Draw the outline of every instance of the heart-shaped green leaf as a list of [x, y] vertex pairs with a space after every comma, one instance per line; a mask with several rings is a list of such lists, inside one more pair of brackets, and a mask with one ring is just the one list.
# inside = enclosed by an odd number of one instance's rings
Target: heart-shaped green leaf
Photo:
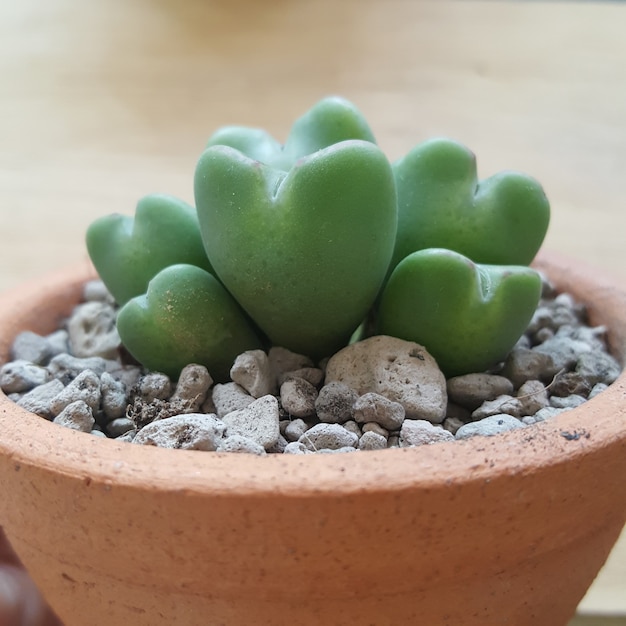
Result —
[[134, 218], [118, 214], [109, 215], [98, 219], [89, 226], [86, 237], [87, 248], [92, 261], [100, 277], [120, 306], [133, 297], [145, 293], [149, 281], [163, 268], [178, 263], [192, 264], [212, 272], [211, 266], [205, 252], [200, 235], [196, 210], [181, 200], [163, 195], [154, 194], [145, 197], [138, 202]]
[[550, 213], [549, 203], [540, 184], [531, 177], [512, 171], [502, 172], [478, 183], [475, 156], [466, 147], [447, 139], [434, 139], [418, 145], [403, 158], [393, 164], [398, 193], [398, 234], [391, 269], [411, 252], [432, 247], [453, 249], [478, 263], [510, 265], [527, 265], [532, 261], [546, 234]]
[[190, 363], [204, 364], [214, 379], [221, 381], [228, 379], [230, 369], [236, 356], [245, 351], [261, 347], [261, 342], [239, 306], [214, 276], [196, 266], [188, 265], [173, 265], [159, 272], [149, 283], [146, 294], [132, 299], [121, 308], [118, 314], [117, 325], [121, 340], [130, 353], [147, 368], [165, 373], [176, 379], [184, 366]]
[[380, 287], [390, 260], [396, 232], [396, 193], [391, 168], [385, 156], [374, 144], [362, 141], [346, 141], [321, 150], [299, 160], [288, 173], [264, 165], [229, 147], [213, 146], [206, 150], [198, 163], [195, 180], [196, 203], [205, 248], [217, 275], [229, 291], [274, 344], [314, 357], [326, 356], [344, 345], [365, 316]]
[[425, 249], [411, 254], [402, 260], [394, 270], [383, 292], [379, 310], [378, 329], [381, 334], [391, 335], [424, 345], [435, 358], [446, 376], [451, 376], [483, 371], [504, 358], [525, 330], [537, 306], [541, 291], [541, 281], [537, 272], [525, 266], [508, 266], [478, 265], [462, 255], [446, 249]]
[[251, 158], [278, 169], [289, 170], [298, 159], [339, 142], [354, 139], [358, 139], [375, 143], [375, 139], [365, 118], [353, 104], [341, 97], [329, 97], [320, 101], [294, 123], [284, 147], [264, 130], [239, 126], [230, 126], [221, 128], [212, 135], [207, 146], [224, 145], [234, 148]]

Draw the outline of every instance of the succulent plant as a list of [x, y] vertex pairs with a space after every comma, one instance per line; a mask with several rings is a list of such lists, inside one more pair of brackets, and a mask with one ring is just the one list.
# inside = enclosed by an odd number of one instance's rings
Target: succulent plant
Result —
[[366, 119], [352, 104], [340, 98], [325, 98], [295, 122], [284, 146], [260, 128], [223, 127], [212, 136], [196, 167], [194, 186], [196, 209], [168, 196], [148, 196], [139, 203], [135, 217], [111, 216], [96, 220], [87, 231], [87, 247], [97, 271], [121, 307], [117, 322], [121, 339], [128, 351], [147, 367], [175, 375], [189, 362], [203, 363], [218, 380], [227, 378], [229, 365], [241, 351], [275, 344], [317, 359], [328, 356], [347, 344], [364, 319], [374, 320], [374, 331], [418, 342], [432, 353], [448, 376], [488, 368], [504, 357], [524, 330], [538, 302], [541, 288], [539, 275], [528, 267], [546, 234], [550, 207], [541, 187], [534, 179], [516, 172], [504, 172], [478, 183], [474, 154], [453, 140], [439, 139], [422, 142], [392, 166], [377, 146]]

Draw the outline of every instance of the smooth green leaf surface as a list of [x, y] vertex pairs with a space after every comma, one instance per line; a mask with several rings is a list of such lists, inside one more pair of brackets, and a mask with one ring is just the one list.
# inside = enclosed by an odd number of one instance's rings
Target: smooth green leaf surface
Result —
[[230, 369], [237, 355], [247, 350], [261, 348], [261, 342], [242, 310], [215, 277], [200, 268], [189, 265], [173, 265], [159, 272], [150, 282], [146, 294], [132, 299], [118, 312], [117, 326], [122, 342], [131, 354], [148, 369], [165, 373], [176, 379], [182, 368], [190, 362], [205, 365], [214, 379], [224, 381], [228, 379]]
[[375, 139], [367, 122], [359, 110], [351, 102], [339, 97], [328, 97], [320, 101], [294, 123], [284, 146], [263, 129], [240, 126], [229, 126], [218, 129], [210, 139], [207, 146], [224, 145], [234, 148], [251, 158], [259, 161], [276, 169], [287, 170], [291, 169], [297, 160], [324, 148], [343, 141], [356, 139], [375, 143]]
[[381, 334], [391, 335], [423, 345], [435, 358], [446, 376], [452, 376], [483, 371], [504, 358], [525, 330], [538, 304], [541, 292], [541, 280], [538, 273], [528, 267], [516, 266], [477, 265], [462, 255], [446, 249], [428, 249], [409, 254], [394, 270], [383, 292], [379, 310], [378, 329]]
[[195, 181], [196, 204], [205, 248], [219, 279], [274, 344], [315, 357], [327, 356], [347, 343], [351, 334], [363, 320], [381, 285], [392, 254], [397, 224], [396, 194], [391, 168], [385, 156], [374, 144], [362, 141], [345, 141], [301, 158], [288, 173], [264, 165], [229, 147], [213, 146], [206, 150], [198, 164]]
[[532, 261], [544, 239], [549, 224], [550, 210], [549, 203], [541, 186], [536, 180], [520, 172], [504, 171], [482, 181], [478, 182], [475, 155], [462, 145], [447, 139], [434, 139], [418, 145], [403, 158], [393, 164], [398, 193], [398, 233], [392, 268], [410, 253], [427, 248], [447, 248], [467, 256], [477, 263], [508, 265], [527, 265]]
[[145, 197], [138, 202], [134, 218], [119, 214], [113, 214], [98, 219], [89, 226], [86, 236], [88, 253], [100, 277], [114, 297], [118, 304], [122, 305], [135, 296], [145, 293], [149, 281], [161, 270], [170, 265], [181, 263], [191, 264], [212, 272], [211, 266], [204, 250], [195, 209], [181, 200], [169, 196], [154, 194]]

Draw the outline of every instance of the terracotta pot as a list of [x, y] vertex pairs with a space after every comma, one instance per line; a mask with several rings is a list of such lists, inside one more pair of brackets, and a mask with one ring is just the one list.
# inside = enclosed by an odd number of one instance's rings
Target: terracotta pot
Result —
[[[61, 428], [0, 399], [0, 520], [14, 548], [66, 626], [344, 625], [565, 625], [609, 553], [626, 520], [626, 375], [608, 389], [581, 407], [539, 425], [498, 436], [423, 447], [344, 455], [258, 457], [160, 449], [115, 442]], [[48, 333], [77, 300], [87, 267], [51, 276], [4, 296], [0, 308], [0, 354], [6, 358], [11, 340], [23, 328]], [[607, 324], [612, 348], [623, 361], [626, 354], [626, 296], [593, 274], [547, 256], [539, 263], [559, 286], [588, 303], [593, 324]]]

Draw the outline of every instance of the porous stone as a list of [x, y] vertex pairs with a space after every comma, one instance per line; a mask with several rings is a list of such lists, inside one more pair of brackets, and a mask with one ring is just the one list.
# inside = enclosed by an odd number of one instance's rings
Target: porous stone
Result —
[[322, 387], [315, 401], [315, 409], [318, 419], [323, 422], [328, 423], [340, 424], [345, 422], [354, 418], [354, 405], [359, 395], [352, 389], [344, 383], [334, 381], [328, 383]]
[[381, 426], [375, 422], [368, 422], [362, 425], [362, 431], [363, 434], [370, 432], [374, 432], [382, 436], [387, 439], [389, 435], [389, 431]]
[[606, 327], [602, 326], [591, 327], [579, 325], [575, 326], [570, 326], [566, 325], [559, 328], [555, 336], [573, 339], [587, 344], [591, 350], [606, 351]]
[[399, 434], [393, 434], [395, 435], [390, 435], [387, 441], [387, 447], [390, 448], [395, 448], [400, 447], [400, 438]]
[[259, 444], [255, 441], [249, 438], [235, 434], [222, 439], [217, 448], [216, 452], [244, 453], [253, 454], [261, 456], [266, 455], [266, 450]]
[[134, 393], [142, 398], [145, 402], [150, 402], [154, 400], [165, 400], [169, 398], [171, 394], [171, 382], [168, 376], [162, 373], [154, 372], [141, 377], [133, 390]]
[[221, 442], [226, 429], [226, 425], [213, 414], [186, 414], [166, 418], [148, 424], [139, 431], [132, 440], [135, 444], [158, 446], [166, 448], [215, 451]]
[[253, 398], [258, 398], [276, 392], [276, 377], [274, 374], [267, 354], [261, 350], [249, 350], [237, 356], [231, 369], [230, 374], [232, 381], [238, 384], [248, 392]]
[[452, 434], [455, 435], [459, 428], [464, 425], [465, 421], [455, 417], [446, 417], [443, 423], [443, 428]]
[[296, 370], [280, 374], [278, 380], [279, 385], [282, 385], [288, 378], [302, 378], [308, 382], [316, 388], [320, 386], [324, 378], [324, 372], [322, 369], [314, 367], [304, 367]]
[[521, 405], [521, 411], [520, 415], [528, 416], [529, 415], [534, 415], [537, 411], [550, 405], [546, 388], [542, 382], [538, 380], [528, 380], [519, 389], [517, 393], [517, 398]]
[[357, 423], [365, 423], [374, 422], [388, 430], [398, 430], [401, 426], [405, 418], [405, 410], [402, 404], [392, 401], [381, 395], [376, 393], [367, 393], [358, 397], [353, 407], [354, 413], [354, 418]]
[[59, 329], [49, 334], [45, 337], [50, 353], [51, 358], [60, 354], [67, 353], [69, 349], [69, 337], [68, 332], [64, 329]]
[[208, 370], [205, 366], [198, 364], [189, 364], [183, 368], [179, 376], [172, 398], [183, 400], [189, 408], [190, 412], [197, 412], [206, 400], [210, 388], [213, 383], [213, 380]]
[[124, 416], [127, 410], [128, 402], [126, 386], [120, 381], [116, 379], [108, 372], [104, 372], [100, 377], [101, 403], [101, 407], [104, 414], [109, 421]]
[[352, 453], [357, 451], [358, 447], [347, 446], [343, 446], [339, 448], [323, 448], [316, 451], [316, 454], [337, 454]]
[[231, 383], [217, 384], [213, 387], [212, 396], [213, 403], [216, 409], [217, 415], [221, 418], [233, 411], [240, 410], [250, 405], [255, 399], [244, 390], [241, 386], [236, 383], [230, 382]]
[[19, 360], [5, 363], [0, 369], [0, 387], [4, 393], [19, 393], [27, 391], [50, 380], [50, 374], [46, 368], [24, 360]]
[[117, 442], [118, 441], [133, 443], [137, 434], [138, 430], [136, 429], [132, 429], [119, 436], [115, 438]]
[[318, 396], [318, 392], [315, 386], [303, 378], [297, 377], [288, 377], [280, 387], [280, 398], [282, 407], [291, 415], [300, 418], [308, 418], [316, 415], [316, 401]]
[[88, 433], [92, 431], [95, 421], [91, 407], [87, 405], [84, 401], [79, 400], [69, 404], [54, 418], [53, 422], [61, 426], [75, 430]]
[[267, 453], [274, 454], [280, 454], [284, 453], [284, 451], [289, 442], [287, 440], [281, 433], [279, 436], [275, 444], [267, 449]]
[[552, 377], [559, 369], [554, 363], [550, 354], [537, 351], [533, 349], [516, 348], [511, 351], [507, 357], [503, 368], [502, 375], [511, 380], [515, 388], [519, 388], [522, 384], [528, 380], [540, 380], [545, 381]]
[[360, 426], [358, 425], [356, 421], [352, 420], [348, 420], [348, 421], [343, 424], [342, 423], [343, 429], [344, 428], [349, 431], [352, 432], [359, 437], [362, 435], [362, 431]]
[[371, 392], [377, 393], [404, 406], [406, 417], [413, 419], [425, 419], [434, 423], [443, 422], [447, 403], [446, 382], [443, 374], [432, 357], [422, 345], [387, 336], [375, 336], [348, 346], [337, 353], [329, 360], [326, 370], [326, 383], [338, 381], [344, 383], [361, 395]]
[[479, 408], [472, 412], [471, 417], [474, 421], [482, 419], [492, 415], [507, 414], [516, 417], [522, 416], [523, 412], [521, 401], [517, 398], [507, 395], [503, 395], [493, 400], [485, 401]]
[[141, 377], [143, 372], [141, 367], [127, 364], [123, 365], [117, 361], [106, 361], [106, 371], [117, 380], [124, 384], [125, 388], [128, 390], [135, 388]]
[[588, 395], [588, 400], [590, 400], [607, 389], [608, 387], [609, 386], [603, 383], [596, 383], [591, 390]]
[[301, 419], [295, 419], [287, 424], [284, 430], [284, 435], [287, 440], [291, 442], [300, 440], [299, 439], [309, 428], [308, 424]]
[[541, 422], [552, 418], [568, 409], [562, 408], [557, 408], [550, 406], [541, 409], [532, 416], [535, 422]]
[[507, 378], [503, 376], [484, 373], [472, 373], [453, 377], [447, 380], [447, 391], [449, 400], [472, 411], [478, 408], [483, 402], [491, 400], [503, 395], [512, 395], [514, 390], [513, 383]]
[[107, 436], [103, 431], [96, 429], [92, 429], [89, 434], [93, 435], [97, 437], [104, 438], [105, 438], [106, 440]]
[[268, 358], [273, 376], [278, 383], [284, 374], [303, 368], [313, 367], [315, 365], [309, 357], [295, 353], [285, 348], [277, 346], [272, 346], [268, 353]]
[[358, 447], [361, 450], [372, 450], [387, 449], [387, 438], [380, 434], [373, 431], [364, 432], [359, 440]]
[[47, 367], [52, 376], [67, 383], [74, 379], [78, 374], [87, 369], [91, 370], [99, 376], [105, 371], [107, 371], [108, 361], [101, 357], [79, 358], [66, 353], [62, 353], [53, 357]]
[[227, 430], [228, 437], [235, 434], [250, 438], [267, 450], [277, 443], [279, 436], [279, 412], [277, 399], [272, 395], [266, 395], [254, 401], [245, 408], [230, 412], [222, 418]]
[[115, 358], [121, 342], [116, 326], [116, 313], [112, 306], [106, 303], [97, 301], [92, 301], [76, 306], [68, 322], [68, 329], [70, 350], [73, 355], [82, 358], [97, 356], [107, 359]]
[[100, 378], [96, 373], [91, 370], [84, 370], [79, 374], [50, 401], [50, 409], [53, 415], [58, 415], [66, 406], [79, 400], [81, 400], [87, 404], [94, 414], [98, 410], [101, 398]]
[[399, 442], [400, 447], [412, 447], [454, 440], [454, 436], [449, 432], [438, 426], [433, 425], [430, 421], [422, 420], [405, 419], [402, 425]]
[[562, 370], [566, 371], [574, 367], [581, 355], [592, 350], [587, 343], [564, 336], [555, 335], [554, 337], [533, 348], [533, 352], [546, 355], [552, 358], [553, 365], [552, 369], [546, 368], [545, 375], [552, 377], [558, 372]]
[[51, 407], [52, 400], [64, 389], [63, 383], [59, 379], [54, 379], [50, 381], [34, 388], [19, 399], [17, 403], [18, 405], [28, 411], [36, 414], [47, 419], [52, 419], [54, 416]]
[[284, 454], [310, 454], [314, 451], [308, 449], [303, 443], [299, 442], [289, 442], [285, 447], [283, 451]]
[[136, 430], [135, 422], [131, 419], [126, 417], [120, 417], [115, 419], [114, 419], [106, 425], [106, 431], [111, 437], [116, 438], [132, 430]]
[[553, 381], [550, 385], [550, 394], [556, 396], [567, 396], [573, 394], [588, 396], [592, 387], [582, 375], [577, 372], [563, 372], [555, 377]]
[[47, 363], [51, 355], [50, 345], [45, 337], [31, 331], [22, 331], [14, 339], [11, 349], [11, 356], [12, 360], [18, 360], [27, 361], [39, 365]]
[[570, 409], [576, 408], [585, 402], [586, 398], [575, 394], [568, 396], [564, 397], [552, 396], [550, 399], [550, 405], [555, 408]]
[[306, 448], [312, 451], [318, 451], [324, 449], [329, 449], [333, 450], [348, 447], [356, 448], [358, 444], [359, 438], [354, 433], [347, 430], [340, 425], [335, 423], [320, 423], [312, 427], [300, 437], [299, 442], [303, 444]]
[[598, 383], [603, 383], [609, 385], [616, 381], [621, 372], [621, 367], [615, 358], [610, 354], [597, 350], [593, 350], [579, 356], [576, 366], [576, 372], [580, 375], [592, 386]]
[[464, 425], [458, 429], [455, 436], [457, 440], [470, 438], [476, 436], [492, 436], [512, 430], [525, 427], [522, 421], [508, 414], [500, 414], [498, 415], [492, 415], [478, 421], [469, 423]]

